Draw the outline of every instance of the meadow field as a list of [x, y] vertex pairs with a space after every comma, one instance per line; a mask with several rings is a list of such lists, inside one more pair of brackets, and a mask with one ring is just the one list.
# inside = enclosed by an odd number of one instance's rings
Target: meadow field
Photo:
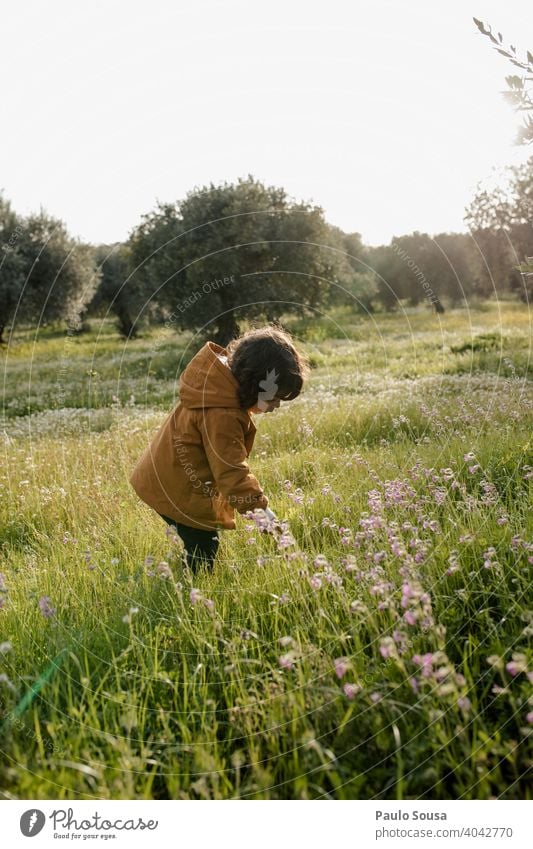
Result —
[[74, 337], [57, 327], [16, 331], [3, 355], [2, 445], [0, 543], [0, 793], [4, 799], [497, 799], [533, 799], [533, 605], [531, 316], [526, 304], [488, 302], [436, 316], [425, 309], [362, 317], [343, 309], [311, 320], [285, 322], [309, 357], [313, 369], [303, 395], [269, 416], [256, 416], [258, 432], [250, 464], [287, 529], [279, 540], [260, 533], [250, 518], [224, 534], [215, 573], [192, 576], [180, 566], [180, 542], [138, 498], [127, 482], [132, 467], [176, 400], [179, 374], [204, 340], [158, 327], [125, 344], [107, 320]]

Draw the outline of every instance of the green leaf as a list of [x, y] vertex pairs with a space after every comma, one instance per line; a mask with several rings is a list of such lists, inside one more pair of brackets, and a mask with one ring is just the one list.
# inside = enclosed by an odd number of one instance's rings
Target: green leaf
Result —
[[483, 22], [479, 20], [474, 17], [473, 20], [477, 27], [483, 35], [488, 36], [493, 43], [498, 44], [497, 39], [493, 35], [490, 28], [486, 28]]
[[524, 86], [522, 78], [516, 75], [512, 75], [505, 77], [505, 79], [510, 88], [517, 90], [522, 90]]

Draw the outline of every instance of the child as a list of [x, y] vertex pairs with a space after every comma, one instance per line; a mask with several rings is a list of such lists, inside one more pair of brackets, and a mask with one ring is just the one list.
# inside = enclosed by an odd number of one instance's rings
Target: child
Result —
[[184, 544], [188, 564], [193, 571], [204, 562], [212, 570], [219, 543], [218, 528], [235, 529], [234, 509], [241, 513], [260, 508], [267, 510], [268, 501], [257, 479], [250, 473], [246, 460], [252, 448], [256, 431], [250, 413], [270, 412], [279, 407], [281, 400], [292, 400], [300, 394], [307, 371], [307, 363], [294, 347], [288, 334], [277, 328], [268, 326], [247, 332], [224, 348], [208, 341], [187, 366], [180, 379], [180, 401], [168, 416], [133, 470], [130, 481], [139, 496], [169, 524], [175, 527]]

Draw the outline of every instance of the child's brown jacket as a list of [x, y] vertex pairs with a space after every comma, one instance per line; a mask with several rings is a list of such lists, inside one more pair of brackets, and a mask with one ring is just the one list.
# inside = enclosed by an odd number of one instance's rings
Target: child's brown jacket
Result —
[[190, 527], [205, 529], [220, 528], [235, 529], [234, 508], [243, 513], [258, 507], [265, 508], [268, 502], [256, 478], [250, 473], [246, 460], [253, 445], [256, 429], [248, 412], [240, 408], [237, 396], [238, 385], [229, 368], [216, 355], [226, 355], [225, 349], [208, 341], [184, 370], [180, 380], [180, 401], [168, 416], [136, 465], [130, 477], [130, 482], [141, 499], [159, 513]]

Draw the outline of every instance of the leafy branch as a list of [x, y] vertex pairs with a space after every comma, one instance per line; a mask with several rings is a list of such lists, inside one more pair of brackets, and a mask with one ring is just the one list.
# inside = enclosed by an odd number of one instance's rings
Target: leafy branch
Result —
[[494, 34], [491, 27], [474, 17], [473, 20], [479, 31], [491, 41], [496, 51], [509, 60], [511, 64], [525, 73], [521, 76], [515, 74], [505, 77], [509, 90], [503, 93], [507, 101], [512, 104], [517, 112], [526, 113], [523, 125], [517, 133], [516, 144], [528, 144], [533, 142], [533, 100], [529, 83], [533, 82], [533, 55], [528, 49], [524, 62], [517, 56], [516, 47], [510, 44], [508, 48], [503, 45], [503, 35], [499, 32]]

